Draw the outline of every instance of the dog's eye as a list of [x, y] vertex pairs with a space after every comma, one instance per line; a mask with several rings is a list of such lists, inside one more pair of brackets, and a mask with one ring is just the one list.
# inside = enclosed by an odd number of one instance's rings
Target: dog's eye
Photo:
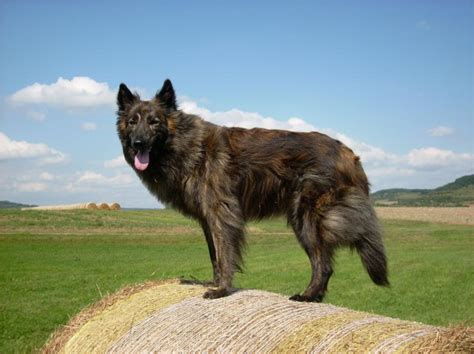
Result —
[[150, 123], [152, 125], [156, 125], [160, 124], [160, 119], [155, 117], [156, 118], [151, 118]]
[[130, 125], [134, 125], [137, 124], [138, 119], [135, 115], [134, 117], [132, 117], [128, 120], [128, 124]]

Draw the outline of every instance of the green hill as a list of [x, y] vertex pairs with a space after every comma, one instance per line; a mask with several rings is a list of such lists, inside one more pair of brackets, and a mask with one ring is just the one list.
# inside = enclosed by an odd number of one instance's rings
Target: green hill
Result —
[[376, 192], [372, 194], [372, 199], [375, 205], [380, 206], [466, 206], [474, 203], [474, 175], [468, 175], [459, 178], [452, 182], [440, 187], [433, 189], [387, 189]]
[[5, 201], [0, 201], [0, 209], [11, 208], [15, 208], [32, 207], [37, 205], [30, 205], [18, 203], [7, 201], [3, 200]]

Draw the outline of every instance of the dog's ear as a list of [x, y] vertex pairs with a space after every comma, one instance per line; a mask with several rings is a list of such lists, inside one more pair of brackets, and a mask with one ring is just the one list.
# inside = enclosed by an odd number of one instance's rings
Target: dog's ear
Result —
[[138, 96], [133, 94], [124, 83], [120, 83], [119, 89], [117, 97], [117, 102], [119, 109], [119, 111], [123, 111], [127, 109], [128, 107], [140, 99], [139, 98]]
[[172, 85], [171, 81], [168, 79], [166, 79], [160, 91], [155, 96], [158, 101], [166, 107], [169, 108], [176, 110], [177, 109], [175, 92]]

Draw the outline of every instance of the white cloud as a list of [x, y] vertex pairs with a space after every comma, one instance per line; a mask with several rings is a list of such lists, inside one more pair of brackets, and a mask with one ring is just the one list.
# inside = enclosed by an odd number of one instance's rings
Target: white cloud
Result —
[[115, 158], [110, 160], [106, 160], [104, 163], [104, 167], [107, 168], [118, 168], [127, 166], [127, 164], [123, 155], [120, 155]]
[[81, 124], [81, 129], [84, 131], [95, 131], [97, 129], [97, 125], [95, 123], [89, 122], [85, 122]]
[[444, 136], [451, 135], [456, 131], [452, 128], [444, 126], [439, 126], [428, 130], [428, 132], [431, 136], [440, 137]]
[[[50, 200], [48, 204], [61, 203], [72, 198], [78, 202], [82, 200], [108, 200], [112, 195], [119, 196], [114, 199], [121, 200], [120, 195], [126, 195], [145, 194], [138, 191], [145, 190], [141, 185], [139, 179], [135, 177], [131, 171], [120, 172], [109, 175], [96, 171], [89, 170], [76, 172], [68, 172], [57, 175], [49, 172], [43, 171], [37, 166], [31, 166], [19, 165], [17, 169], [7, 168], [0, 175], [0, 192], [6, 199], [10, 194], [10, 200], [21, 200], [25, 196], [30, 196], [32, 192], [36, 192], [35, 198], [39, 197]], [[34, 204], [45, 204], [40, 200], [30, 200]], [[124, 201], [128, 197], [123, 197]]]
[[1, 131], [0, 133], [0, 160], [12, 160], [26, 158], [38, 158], [40, 163], [45, 164], [49, 164], [60, 163], [66, 161], [66, 155], [61, 152], [49, 147], [45, 144], [41, 143], [31, 143], [24, 141], [16, 141], [11, 139]]
[[[82, 171], [69, 176], [59, 188], [63, 194], [74, 195], [82, 195], [82, 198], [89, 200], [95, 200], [102, 199], [107, 200], [113, 194], [123, 195], [123, 201], [126, 200], [126, 195], [133, 191], [141, 187], [138, 182], [137, 178], [128, 173], [119, 173], [110, 177], [95, 171]], [[121, 201], [122, 199], [119, 197], [114, 199]]]
[[100, 107], [101, 106], [107, 106], [111, 107], [115, 105], [115, 93], [109, 87], [107, 83], [100, 83], [88, 77], [74, 77], [70, 80], [60, 77], [55, 83], [47, 84], [35, 83], [21, 89], [10, 96], [9, 101], [15, 105], [20, 106], [33, 104], [51, 106], [51, 107], [69, 109], [69, 110]]
[[380, 177], [391, 177], [396, 176], [401, 177], [405, 177], [414, 175], [416, 172], [416, 170], [408, 168], [406, 168], [398, 166], [383, 166], [381, 167], [370, 167], [366, 170], [370, 176], [371, 177], [375, 178]]
[[27, 183], [18, 183], [16, 187], [18, 191], [23, 192], [39, 192], [43, 191], [47, 189], [47, 185], [43, 183], [35, 182], [29, 182]]
[[78, 182], [83, 183], [99, 183], [106, 182], [107, 178], [104, 176], [98, 173], [91, 171], [85, 171], [79, 176], [78, 181]]
[[295, 131], [308, 131], [315, 130], [314, 126], [307, 123], [302, 119], [294, 117], [290, 118], [286, 121], [281, 121], [270, 117], [266, 117], [254, 112], [245, 112], [235, 108], [228, 111], [220, 112], [212, 112], [205, 108], [199, 107], [195, 101], [185, 99], [179, 103], [180, 109], [187, 113], [198, 115], [204, 119], [213, 123], [229, 127], [233, 127], [233, 126], [246, 128], [259, 127], [270, 129], [283, 129]]
[[109, 176], [96, 171], [86, 170], [88, 171], [77, 172], [66, 177], [63, 182], [58, 188], [64, 193], [82, 193], [85, 195], [89, 195], [88, 199], [92, 200], [96, 199], [98, 195], [106, 195], [113, 191], [121, 190], [125, 192], [131, 189], [137, 188], [139, 185], [139, 180], [128, 171], [116, 173], [115, 175]]
[[408, 164], [415, 167], [425, 168], [426, 167], [440, 167], [453, 166], [463, 164], [473, 166], [474, 160], [474, 154], [464, 153], [456, 153], [452, 151], [448, 150], [442, 150], [437, 148], [431, 147], [426, 148], [414, 149], [409, 152], [407, 156]]
[[111, 177], [107, 177], [102, 174], [92, 171], [86, 171], [79, 174], [78, 179], [77, 178], [78, 185], [96, 185], [119, 186], [123, 186], [128, 185], [134, 182], [135, 180], [131, 174], [127, 173], [120, 173], [115, 175]]

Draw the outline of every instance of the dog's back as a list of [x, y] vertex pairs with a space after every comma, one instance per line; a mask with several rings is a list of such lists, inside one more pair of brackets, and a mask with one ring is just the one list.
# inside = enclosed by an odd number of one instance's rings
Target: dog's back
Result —
[[255, 218], [259, 219], [277, 214], [288, 214], [293, 204], [291, 201], [296, 195], [316, 199], [323, 194], [328, 199], [328, 193], [334, 194], [329, 199], [335, 201], [349, 186], [358, 189], [368, 196], [369, 184], [358, 157], [352, 151], [339, 141], [317, 132], [302, 133], [279, 130], [231, 128], [224, 128], [225, 140], [229, 147], [229, 162], [231, 166], [227, 171], [232, 175], [231, 182], [236, 184], [235, 191], [239, 198], [246, 219]]

